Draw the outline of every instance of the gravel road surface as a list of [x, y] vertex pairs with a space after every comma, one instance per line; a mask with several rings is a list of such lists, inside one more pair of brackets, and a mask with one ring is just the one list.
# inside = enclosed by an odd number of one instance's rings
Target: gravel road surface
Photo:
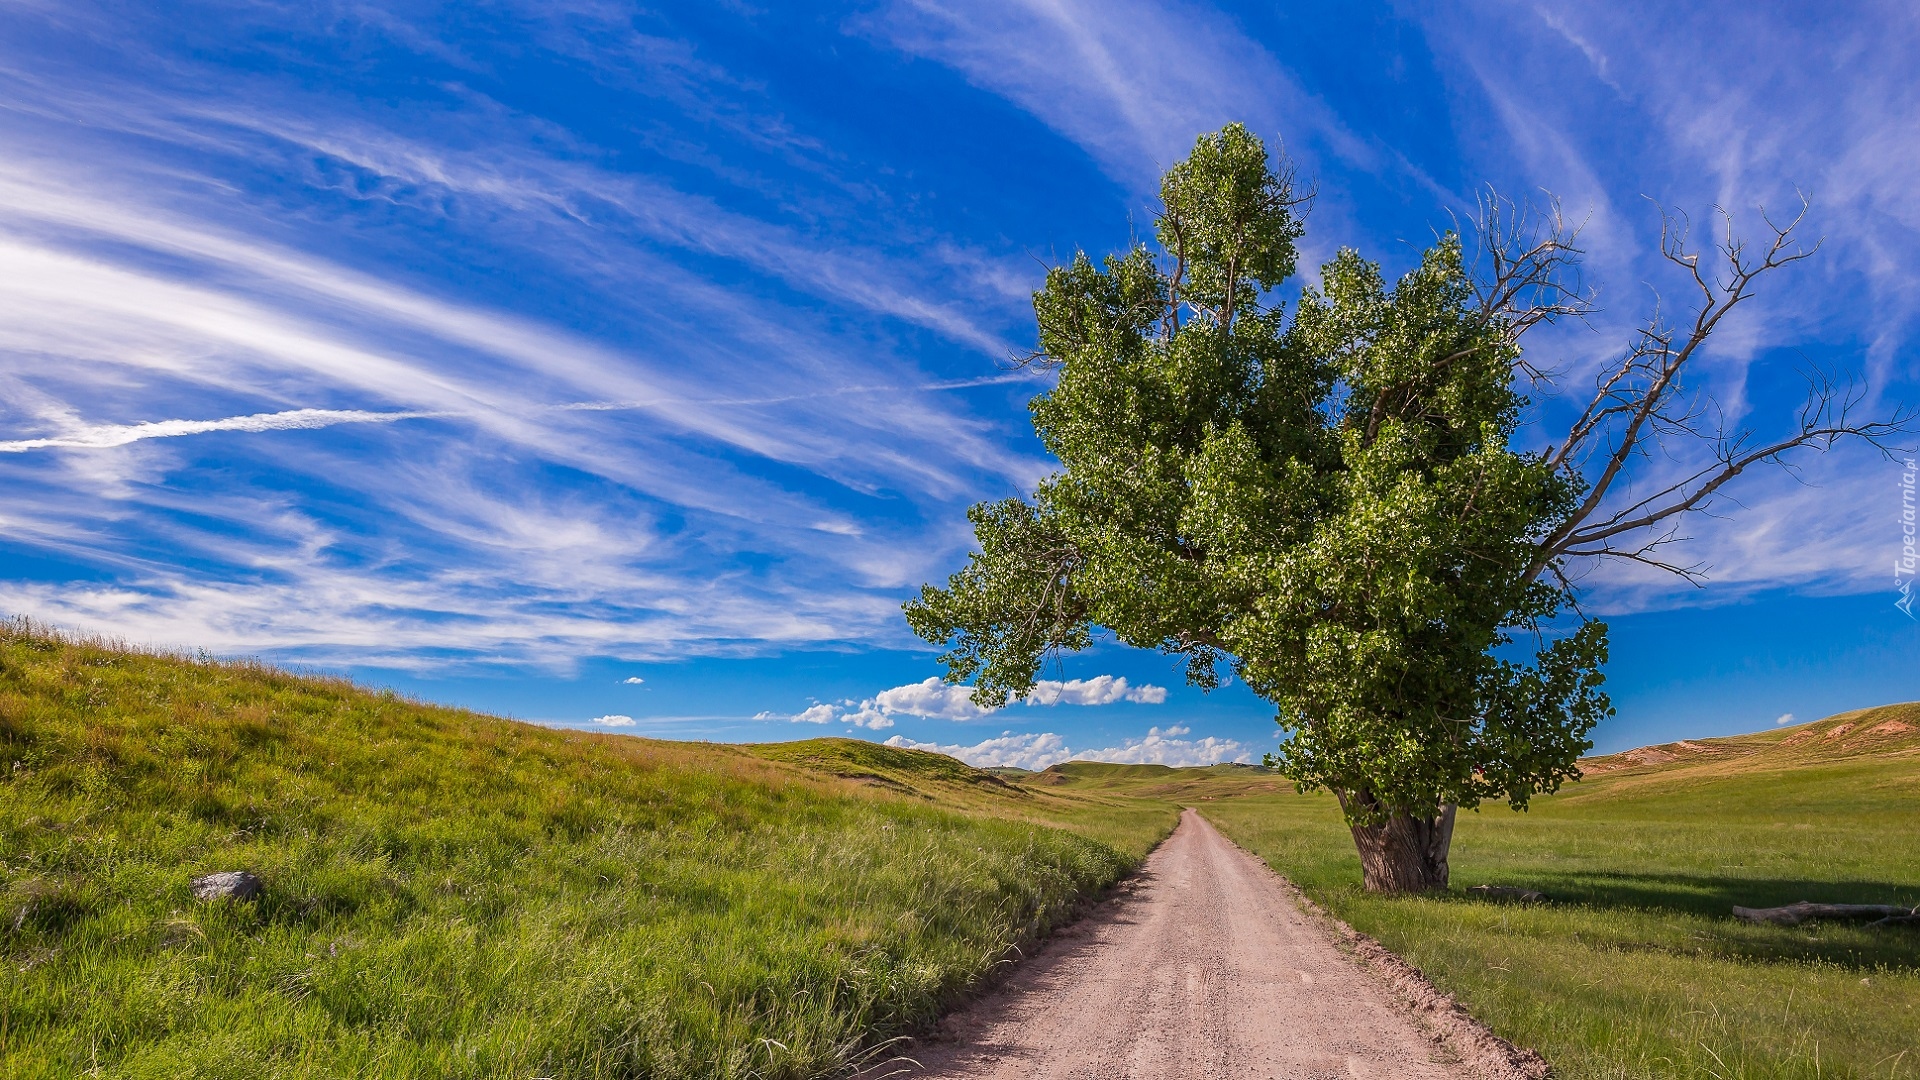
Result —
[[1175, 833], [1155, 851], [1121, 896], [1058, 936], [995, 992], [944, 1021], [939, 1034], [904, 1051], [921, 1069], [900, 1060], [866, 1075], [979, 1080], [1183, 1080], [1205, 1078], [1460, 1080], [1470, 1075], [1461, 1066], [1442, 1063], [1442, 1053], [1377, 982], [1334, 946], [1324, 930], [1300, 910], [1274, 873], [1228, 841], [1193, 810], [1186, 810]]

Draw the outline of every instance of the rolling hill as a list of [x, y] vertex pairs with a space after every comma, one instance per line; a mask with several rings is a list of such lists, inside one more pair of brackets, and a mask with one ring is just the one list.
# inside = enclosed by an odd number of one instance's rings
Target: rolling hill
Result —
[[1583, 759], [1581, 765], [1588, 778], [1630, 771], [1642, 774], [1695, 770], [1729, 773], [1828, 764], [1855, 758], [1920, 755], [1920, 702], [1889, 705], [1847, 712], [1810, 723], [1739, 736], [1691, 740], [1642, 747], [1616, 754]]

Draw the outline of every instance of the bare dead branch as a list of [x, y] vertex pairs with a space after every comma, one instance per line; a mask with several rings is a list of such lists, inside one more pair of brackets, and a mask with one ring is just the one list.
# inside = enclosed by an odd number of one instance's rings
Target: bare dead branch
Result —
[[[1549, 194], [1544, 206], [1515, 202], [1489, 187], [1480, 194], [1473, 231], [1478, 241], [1470, 274], [1475, 283], [1475, 302], [1484, 324], [1499, 319], [1511, 340], [1517, 340], [1534, 327], [1568, 318], [1583, 319], [1596, 309], [1594, 295], [1583, 283], [1578, 270], [1584, 251], [1577, 242], [1583, 224], [1571, 224], [1565, 219], [1560, 201]], [[1520, 370], [1539, 380], [1547, 377], [1522, 360]]]
[[[1658, 303], [1619, 361], [1596, 378], [1592, 396], [1561, 439], [1545, 451], [1546, 462], [1583, 487], [1579, 503], [1558, 528], [1542, 539], [1529, 573], [1536, 577], [1563, 560], [1590, 556], [1624, 559], [1649, 565], [1698, 583], [1700, 567], [1674, 563], [1653, 553], [1676, 539], [1670, 528], [1650, 542], [1635, 544], [1631, 537], [1670, 525], [1689, 514], [1707, 511], [1724, 486], [1755, 465], [1771, 464], [1794, 470], [1788, 455], [1805, 447], [1825, 451], [1844, 440], [1860, 439], [1888, 454], [1890, 439], [1913, 430], [1920, 416], [1904, 405], [1884, 419], [1856, 419], [1866, 391], [1851, 380], [1843, 387], [1822, 371], [1809, 375], [1809, 394], [1790, 433], [1756, 446], [1752, 430], [1730, 431], [1716, 400], [1688, 396], [1685, 375], [1729, 314], [1755, 296], [1761, 282], [1775, 272], [1814, 255], [1819, 244], [1800, 244], [1797, 235], [1810, 209], [1803, 195], [1796, 213], [1782, 224], [1761, 213], [1766, 229], [1763, 245], [1752, 245], [1736, 232], [1732, 215], [1721, 209], [1719, 236], [1705, 253], [1689, 246], [1691, 223], [1684, 213], [1662, 210], [1661, 257], [1682, 271], [1696, 298], [1685, 324], [1668, 324]], [[1676, 456], [1679, 442], [1701, 440], [1713, 446], [1711, 462], [1622, 505], [1614, 498], [1635, 463], [1659, 448]], [[1491, 281], [1484, 292], [1500, 301]]]

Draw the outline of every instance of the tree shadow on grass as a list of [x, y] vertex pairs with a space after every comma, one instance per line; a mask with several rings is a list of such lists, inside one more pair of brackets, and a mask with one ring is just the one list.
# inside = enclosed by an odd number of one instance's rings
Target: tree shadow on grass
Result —
[[[1767, 962], [1823, 961], [1850, 967], [1920, 967], [1920, 922], [1869, 927], [1862, 922], [1820, 921], [1790, 927], [1747, 922], [1733, 917], [1733, 906], [1760, 908], [1783, 906], [1800, 901], [1920, 906], [1920, 885], [1877, 881], [1739, 877], [1650, 872], [1642, 873], [1598, 872], [1563, 874], [1537, 873], [1504, 877], [1501, 882], [1538, 889], [1548, 895], [1551, 910], [1582, 909], [1701, 917], [1712, 921], [1708, 927], [1688, 933], [1683, 951]], [[1672, 936], [1638, 942], [1619, 925], [1596, 921], [1591, 945], [1676, 952]], [[1481, 903], [1457, 891], [1447, 898], [1452, 903]]]

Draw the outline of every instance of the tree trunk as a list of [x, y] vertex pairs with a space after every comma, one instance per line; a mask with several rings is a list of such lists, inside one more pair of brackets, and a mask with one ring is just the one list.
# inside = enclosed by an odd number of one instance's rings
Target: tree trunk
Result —
[[[1418, 816], [1397, 810], [1379, 824], [1350, 826], [1362, 864], [1365, 890], [1373, 892], [1400, 893], [1447, 889], [1449, 878], [1448, 859], [1457, 806], [1445, 803], [1430, 816]], [[1343, 808], [1353, 801], [1366, 806], [1374, 801], [1367, 792], [1339, 793]]]

